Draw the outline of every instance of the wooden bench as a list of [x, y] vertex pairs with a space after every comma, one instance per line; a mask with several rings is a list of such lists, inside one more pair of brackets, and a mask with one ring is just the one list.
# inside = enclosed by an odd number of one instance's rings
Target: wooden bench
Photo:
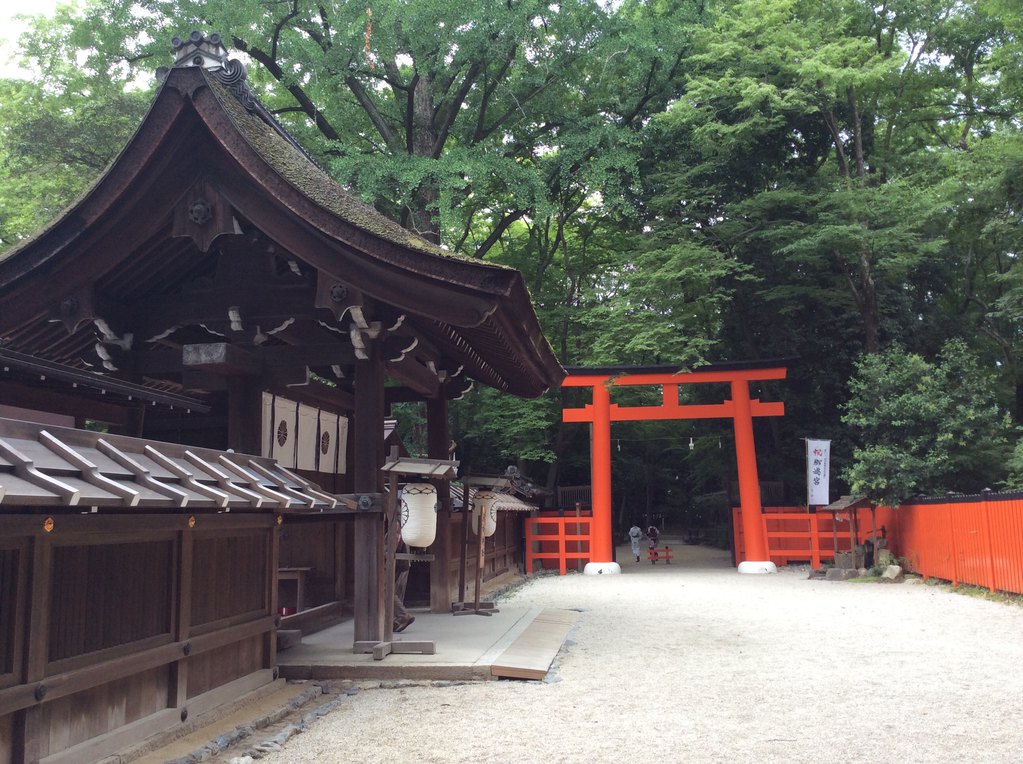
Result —
[[666, 546], [662, 548], [648, 548], [647, 552], [649, 561], [653, 564], [660, 560], [665, 561], [667, 565], [671, 562], [673, 555], [671, 548]]

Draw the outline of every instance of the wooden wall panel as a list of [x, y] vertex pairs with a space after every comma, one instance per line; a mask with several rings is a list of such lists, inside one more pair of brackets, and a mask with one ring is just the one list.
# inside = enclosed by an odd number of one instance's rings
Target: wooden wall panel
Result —
[[166, 665], [146, 671], [69, 696], [45, 703], [39, 708], [41, 727], [48, 730], [48, 738], [39, 742], [44, 756], [64, 750], [167, 708], [169, 670]]
[[334, 522], [314, 522], [286, 520], [281, 529], [280, 544], [280, 567], [313, 567], [310, 576], [332, 575], [335, 561], [334, 532]]
[[191, 594], [191, 624], [195, 626], [255, 611], [268, 611], [269, 605], [266, 595], [267, 568], [270, 557], [270, 530], [257, 529], [252, 531], [238, 531], [232, 537], [222, 533], [196, 534], [193, 548]]
[[173, 546], [172, 540], [161, 540], [79, 546], [55, 546], [53, 551], [52, 590], [48, 659], [56, 661], [168, 633], [170, 629], [172, 586], [171, 582]]
[[14, 714], [9, 714], [5, 716], [0, 716], [0, 764], [7, 764], [14, 760]]
[[279, 567], [307, 567], [312, 569], [306, 574], [305, 589], [305, 607], [316, 607], [336, 600], [339, 587], [337, 579], [338, 564], [336, 548], [343, 537], [338, 531], [339, 521], [335, 519], [330, 521], [312, 521], [287, 519], [281, 529]]
[[210, 690], [264, 668], [268, 668], [264, 663], [263, 638], [261, 634], [247, 639], [191, 657], [187, 661], [188, 688], [186, 697], [190, 699]]
[[16, 646], [16, 629], [18, 625], [18, 595], [23, 555], [22, 547], [0, 547], [0, 688], [11, 685], [14, 681]]

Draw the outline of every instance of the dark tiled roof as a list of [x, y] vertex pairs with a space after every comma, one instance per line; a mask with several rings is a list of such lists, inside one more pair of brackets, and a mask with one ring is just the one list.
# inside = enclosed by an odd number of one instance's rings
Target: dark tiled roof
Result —
[[300, 477], [279, 466], [272, 459], [18, 421], [0, 418], [0, 510], [16, 507], [134, 508], [140, 510], [161, 510], [272, 511], [334, 509], [338, 501]]

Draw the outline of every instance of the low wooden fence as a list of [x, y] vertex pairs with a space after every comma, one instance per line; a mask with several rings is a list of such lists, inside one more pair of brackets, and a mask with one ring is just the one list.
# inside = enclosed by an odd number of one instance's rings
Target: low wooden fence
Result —
[[[809, 562], [814, 569], [819, 569], [824, 561], [834, 561], [835, 551], [849, 551], [853, 545], [851, 527], [847, 513], [840, 513], [837, 519], [832, 513], [811, 513], [804, 507], [764, 507], [762, 519], [767, 540], [770, 560], [782, 566], [795, 562]], [[890, 541], [894, 523], [894, 514], [890, 508], [878, 507], [873, 518], [869, 509], [857, 510], [858, 537], [855, 543], [861, 543], [873, 533], [884, 534]], [[733, 540], [737, 560], [745, 560], [745, 551], [740, 508], [734, 507], [733, 512]]]
[[[985, 587], [991, 590], [1023, 594], [1023, 494], [988, 494], [925, 499], [897, 508], [877, 507], [873, 521], [879, 534], [883, 528], [891, 552], [919, 575], [950, 581], [955, 585], [967, 584]], [[839, 551], [849, 550], [852, 542], [848, 517], [841, 515], [835, 527], [830, 513], [810, 513], [800, 507], [765, 507], [762, 515], [771, 560], [777, 564], [808, 562], [816, 569], [825, 561], [833, 560], [836, 544]], [[733, 507], [733, 535], [737, 560], [744, 559], [741, 511]], [[857, 516], [860, 544], [870, 536], [872, 518], [868, 509], [860, 509]]]
[[535, 562], [540, 561], [543, 567], [554, 567], [547, 565], [547, 561], [556, 561], [561, 575], [566, 575], [569, 560], [588, 561], [590, 557], [590, 525], [593, 518], [572, 516], [558, 517], [543, 517], [525, 518], [525, 562], [527, 574], [535, 572]]

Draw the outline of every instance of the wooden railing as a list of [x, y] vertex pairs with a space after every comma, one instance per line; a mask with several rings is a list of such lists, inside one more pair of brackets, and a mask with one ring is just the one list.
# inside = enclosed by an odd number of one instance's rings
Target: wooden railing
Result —
[[568, 560], [590, 560], [590, 531], [591, 517], [567, 517], [541, 517], [525, 519], [525, 561], [527, 574], [534, 572], [535, 561], [557, 560], [561, 576], [566, 574]]
[[[834, 561], [836, 551], [847, 551], [852, 548], [851, 531], [847, 516], [840, 516], [837, 521], [831, 513], [810, 513], [803, 507], [765, 507], [762, 516], [768, 547], [770, 560], [782, 566], [795, 562], [809, 562], [813, 569], [819, 569], [824, 561]], [[893, 530], [894, 518], [892, 511], [886, 507], [877, 507], [873, 519], [869, 509], [857, 510], [858, 543], [862, 543], [873, 532], [879, 532], [883, 526], [885, 535], [890, 536]], [[733, 537], [737, 560], [743, 561], [745, 552], [740, 509], [736, 507], [733, 511]]]
[[[883, 526], [890, 551], [914, 572], [926, 577], [985, 587], [991, 590], [1023, 594], [1023, 494], [989, 494], [930, 499], [901, 505], [897, 510], [882, 506], [876, 508], [873, 520], [878, 532]], [[771, 560], [777, 564], [804, 561], [819, 569], [824, 560], [833, 560], [837, 541], [839, 551], [848, 550], [851, 544], [849, 523], [840, 518], [836, 529], [829, 513], [809, 513], [799, 507], [765, 507], [763, 516]], [[734, 540], [737, 560], [744, 559], [740, 509], [733, 508]], [[859, 544], [871, 534], [871, 517], [868, 508], [858, 512]]]

